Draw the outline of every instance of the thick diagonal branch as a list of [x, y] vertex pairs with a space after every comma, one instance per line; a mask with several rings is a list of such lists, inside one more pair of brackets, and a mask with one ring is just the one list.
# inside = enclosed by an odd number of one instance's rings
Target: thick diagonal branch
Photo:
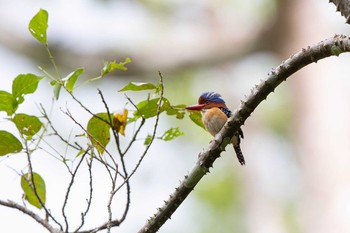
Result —
[[252, 90], [250, 94], [228, 121], [223, 128], [215, 137], [207, 149], [200, 153], [199, 158], [195, 166], [190, 173], [181, 183], [170, 196], [163, 206], [159, 208], [155, 215], [149, 219], [142, 229], [138, 233], [150, 233], [157, 232], [160, 227], [166, 222], [181, 204], [201, 179], [209, 170], [212, 166], [214, 162], [225, 148], [234, 134], [262, 101], [266, 99], [269, 94], [273, 92], [276, 87], [297, 71], [311, 63], [316, 62], [321, 59], [350, 51], [350, 38], [342, 35], [337, 35], [312, 46], [310, 46], [293, 55], [269, 73], [267, 78], [254, 88]]

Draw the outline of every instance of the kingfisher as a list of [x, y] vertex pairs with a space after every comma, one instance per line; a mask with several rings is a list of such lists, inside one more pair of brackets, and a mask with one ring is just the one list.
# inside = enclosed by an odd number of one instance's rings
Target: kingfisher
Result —
[[[201, 111], [202, 116], [202, 120], [207, 131], [214, 137], [222, 128], [226, 122], [228, 118], [232, 116], [232, 112], [227, 107], [224, 100], [222, 99], [220, 94], [213, 92], [205, 92], [198, 98], [198, 104], [186, 107], [187, 110]], [[241, 165], [245, 165], [245, 160], [242, 152], [240, 146], [241, 139], [245, 138], [244, 137], [243, 132], [240, 127], [231, 140], [231, 144], [232, 144], [238, 159]]]

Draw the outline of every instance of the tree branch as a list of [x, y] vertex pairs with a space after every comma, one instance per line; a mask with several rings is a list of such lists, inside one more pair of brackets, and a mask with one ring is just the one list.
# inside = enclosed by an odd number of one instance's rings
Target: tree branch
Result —
[[49, 224], [48, 221], [45, 220], [35, 213], [31, 211], [25, 207], [17, 203], [10, 200], [4, 201], [5, 200], [0, 200], [0, 205], [7, 206], [7, 207], [16, 209], [31, 217], [40, 224], [48, 230], [49, 232], [54, 233], [61, 233], [63, 232], [58, 229], [56, 229]]
[[289, 58], [269, 73], [267, 79], [263, 81], [252, 90], [251, 93], [229, 119], [222, 129], [209, 144], [208, 148], [199, 154], [199, 158], [196, 164], [190, 173], [181, 183], [170, 196], [163, 206], [159, 208], [155, 215], [148, 220], [144, 227], [140, 229], [139, 233], [150, 233], [157, 232], [160, 227], [167, 221], [207, 172], [214, 162], [225, 148], [234, 134], [262, 101], [266, 99], [269, 94], [281, 83], [294, 73], [309, 64], [324, 58], [350, 51], [350, 38], [342, 35], [337, 35], [313, 46], [309, 46], [307, 49], [303, 49]]

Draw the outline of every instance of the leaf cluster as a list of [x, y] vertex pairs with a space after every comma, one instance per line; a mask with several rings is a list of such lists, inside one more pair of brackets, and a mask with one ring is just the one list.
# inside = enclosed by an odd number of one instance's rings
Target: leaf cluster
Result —
[[[116, 70], [127, 71], [127, 64], [131, 62], [130, 57], [121, 62], [113, 61], [105, 62], [98, 77], [88, 79], [83, 82], [79, 82], [79, 78], [84, 74], [85, 68], [79, 67], [62, 78], [49, 48], [47, 36], [48, 22], [48, 12], [41, 8], [30, 21], [28, 27], [29, 31], [36, 40], [44, 45], [56, 74], [52, 74], [39, 67], [44, 76], [39, 76], [31, 73], [18, 75], [13, 81], [11, 93], [0, 89], [0, 112], [5, 112], [7, 116], [6, 120], [11, 122], [18, 128], [16, 133], [0, 130], [0, 156], [7, 155], [9, 159], [14, 154], [25, 153], [28, 164], [27, 171], [19, 173], [21, 177], [21, 187], [23, 191], [23, 200], [39, 209], [44, 209], [48, 218], [58, 225], [61, 231], [68, 232], [69, 224], [65, 210], [76, 174], [81, 167], [82, 162], [86, 160], [87, 168], [90, 174], [90, 192], [86, 209], [82, 214], [82, 224], [73, 232], [78, 232], [83, 225], [85, 216], [89, 212], [92, 199], [92, 163], [96, 161], [104, 166], [109, 176], [112, 185], [109, 202], [107, 206], [109, 217], [108, 224], [101, 224], [100, 229], [109, 229], [122, 223], [128, 212], [130, 200], [130, 179], [140, 166], [154, 140], [170, 141], [184, 134], [178, 127], [172, 127], [159, 135], [157, 134], [158, 122], [161, 114], [178, 119], [183, 119], [185, 114], [184, 104], [172, 104], [164, 95], [163, 76], [159, 73], [160, 81], [156, 83], [149, 83], [131, 82], [121, 88], [118, 92], [145, 92], [145, 98], [136, 104], [125, 94], [126, 98], [133, 108], [129, 109], [125, 108], [120, 112], [110, 112], [108, 103], [99, 89], [98, 92], [106, 111], [95, 113], [87, 108], [75, 95], [74, 91], [78, 88], [105, 77]], [[65, 226], [57, 220], [46, 206], [46, 186], [44, 178], [36, 172], [32, 164], [32, 155], [35, 151], [43, 149], [42, 142], [49, 136], [54, 136], [65, 143], [67, 147], [76, 151], [74, 158], [55, 149], [55, 157], [63, 163], [71, 177], [71, 181], [68, 186], [62, 209]], [[38, 116], [29, 115], [18, 111], [19, 106], [26, 101], [26, 96], [36, 92], [40, 81], [45, 78], [49, 79], [53, 92], [53, 103], [59, 100], [61, 91], [65, 91], [87, 114], [91, 115], [87, 125], [83, 125], [67, 110], [62, 112], [71, 119], [73, 123], [83, 131], [79, 136], [85, 138], [85, 144], [78, 143], [75, 139], [64, 138], [57, 129], [43, 106], [40, 108], [42, 115]], [[111, 205], [115, 194], [124, 186], [127, 194], [127, 203], [121, 218], [112, 220]], [[126, 166], [125, 157], [131, 147], [139, 140], [143, 140], [144, 149], [139, 156], [139, 160], [131, 170]], [[155, 119], [152, 132], [140, 138], [140, 132], [145, 124], [153, 121], [148, 121], [152, 118]], [[189, 117], [197, 124], [202, 126], [200, 115], [191, 111]], [[41, 222], [46, 228], [51, 229], [47, 221], [35, 220]], [[131, 123], [136, 130], [130, 131], [126, 130]], [[119, 176], [124, 181], [118, 186], [116, 182]], [[113, 143], [117, 150], [112, 152], [109, 145]], [[121, 139], [128, 134], [128, 139]], [[79, 160], [77, 164], [73, 165], [75, 160]], [[114, 154], [120, 155], [118, 160]], [[68, 162], [72, 162], [70, 167]]]
[[[0, 103], [0, 111], [6, 112], [9, 118], [16, 126], [22, 136], [29, 140], [36, 134], [41, 130], [42, 124], [38, 117], [28, 115], [24, 113], [17, 113], [17, 110], [20, 104], [23, 104], [25, 95], [34, 93], [38, 86], [39, 81], [45, 77], [40, 77], [33, 74], [20, 74], [13, 80], [12, 87], [12, 93], [0, 90], [0, 99], [2, 100]], [[0, 156], [3, 155], [20, 152], [23, 148], [21, 142], [12, 134], [6, 131], [0, 130]]]

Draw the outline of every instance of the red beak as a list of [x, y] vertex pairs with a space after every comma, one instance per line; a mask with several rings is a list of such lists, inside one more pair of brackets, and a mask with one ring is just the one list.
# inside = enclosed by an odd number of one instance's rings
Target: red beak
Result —
[[204, 108], [205, 104], [199, 104], [197, 105], [188, 106], [184, 109], [191, 110], [200, 111]]

